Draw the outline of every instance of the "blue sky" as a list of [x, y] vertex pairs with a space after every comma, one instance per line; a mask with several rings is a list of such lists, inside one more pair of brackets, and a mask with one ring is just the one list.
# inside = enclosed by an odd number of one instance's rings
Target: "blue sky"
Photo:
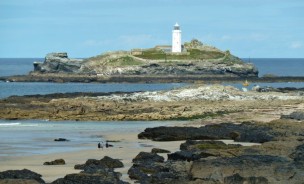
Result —
[[232, 54], [245, 58], [252, 57], [278, 58], [283, 57], [304, 58], [304, 0], [298, 0], [0, 0], [0, 57], [43, 57], [50, 52], [67, 51], [70, 57], [89, 57], [113, 50], [129, 50], [133, 48], [149, 48], [159, 44], [171, 44], [171, 34], [173, 26], [177, 21], [181, 26], [182, 32], [182, 42], [197, 38], [206, 44], [215, 46], [223, 50], [230, 50]]

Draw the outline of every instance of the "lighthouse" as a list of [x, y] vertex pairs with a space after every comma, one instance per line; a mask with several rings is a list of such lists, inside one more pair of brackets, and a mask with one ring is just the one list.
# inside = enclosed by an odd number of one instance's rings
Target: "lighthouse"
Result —
[[175, 53], [180, 53], [182, 51], [181, 42], [181, 32], [180, 27], [177, 22], [174, 26], [174, 28], [172, 32], [172, 52]]

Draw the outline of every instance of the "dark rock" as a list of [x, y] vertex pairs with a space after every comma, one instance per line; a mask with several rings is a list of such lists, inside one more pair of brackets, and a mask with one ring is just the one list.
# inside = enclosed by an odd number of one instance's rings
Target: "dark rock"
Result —
[[127, 184], [127, 182], [125, 182], [118, 179], [120, 178], [115, 178], [117, 177], [110, 174], [108, 174], [104, 175], [99, 173], [95, 174], [81, 173], [77, 173], [79, 174], [69, 174], [67, 175], [63, 178], [58, 179], [52, 182], [51, 184], [90, 184], [88, 183], [97, 184]]
[[258, 92], [279, 92], [279, 90], [275, 88], [267, 86], [265, 87], [257, 87], [256, 90]]
[[0, 180], [5, 180], [9, 179], [21, 181], [19, 180], [22, 180], [24, 184], [25, 183], [30, 180], [34, 180], [38, 182], [39, 183], [45, 183], [43, 179], [40, 177], [42, 177], [41, 175], [27, 169], [22, 169], [24, 170], [9, 170], [1, 172], [0, 173]]
[[149, 183], [151, 178], [150, 176], [155, 173], [162, 171], [169, 171], [162, 165], [164, 161], [164, 158], [154, 153], [142, 152], [141, 152], [132, 160], [134, 164], [133, 165], [128, 171], [128, 174], [131, 179], [139, 180], [143, 182], [140, 183]]
[[81, 63], [84, 61], [80, 59], [69, 59], [67, 53], [63, 52], [61, 53], [50, 53], [46, 55], [45, 60], [43, 63], [39, 62], [34, 62], [34, 70], [35, 72], [46, 73], [57, 73], [61, 72], [68, 73], [79, 73], [79, 71], [81, 68]]
[[48, 162], [44, 162], [43, 166], [44, 165], [65, 165], [65, 160], [63, 159], [56, 159], [56, 160]]
[[294, 112], [290, 113], [292, 114], [287, 115], [283, 115], [282, 114], [281, 119], [291, 119], [300, 120], [304, 120], [304, 111], [296, 111]]
[[133, 165], [128, 171], [129, 178], [133, 180], [140, 180], [145, 178], [147, 179], [148, 177], [148, 173], [146, 173], [142, 172], [142, 171], [138, 165], [133, 164]]
[[66, 141], [70, 141], [70, 140], [63, 138], [56, 138], [58, 139], [54, 139], [54, 141], [62, 142]]
[[168, 160], [177, 160], [190, 161], [197, 160], [203, 157], [191, 151], [177, 151], [177, 152], [170, 154], [168, 154]]
[[107, 166], [109, 168], [120, 168], [124, 167], [123, 163], [119, 160], [118, 159], [114, 159], [110, 157], [106, 156], [104, 156], [104, 158], [100, 160], [100, 162]]
[[[240, 181], [240, 180], [251, 181], [256, 181], [265, 182], [268, 180], [269, 183], [275, 183], [279, 181], [282, 183], [286, 182], [295, 175], [296, 171], [295, 167], [291, 165], [288, 159], [281, 157], [277, 156], [265, 155], [244, 155], [240, 156], [227, 158], [203, 159], [194, 161], [190, 171], [193, 178], [209, 181], [213, 181], [217, 182], [224, 181], [226, 176], [232, 176], [227, 178], [226, 179], [227, 182], [235, 180]], [[236, 172], [238, 175], [233, 176]]]
[[128, 171], [128, 173], [130, 178], [136, 180], [140, 183], [143, 184], [155, 183], [156, 184], [184, 183], [188, 183], [189, 182], [191, 177], [189, 176], [188, 172], [189, 168], [190, 168], [188, 163], [176, 161], [172, 162], [173, 161], [167, 161], [166, 163], [152, 162], [147, 162], [135, 163]]
[[96, 166], [97, 169], [97, 167], [104, 168], [119, 168], [124, 167], [123, 163], [117, 159], [113, 159], [107, 156], [104, 157], [104, 158], [100, 160], [92, 159], [87, 160], [85, 164], [79, 164], [74, 166], [75, 169], [79, 169], [84, 170], [87, 166], [92, 167], [92, 165]]
[[154, 153], [144, 152], [140, 152], [132, 161], [134, 162], [132, 163], [145, 162], [164, 162], [164, 158], [163, 157], [158, 155]]
[[114, 173], [114, 168], [116, 168], [123, 167], [123, 163], [117, 159], [113, 159], [107, 156], [104, 157], [104, 158], [100, 160], [92, 159], [87, 160], [85, 164], [83, 164], [75, 165], [74, 169], [80, 169], [84, 170], [77, 174], [69, 174], [62, 178], [56, 180], [51, 184], [85, 184], [89, 183], [106, 184], [124, 184], [128, 183], [120, 180], [121, 176], [121, 173], [115, 172]]
[[295, 152], [290, 155], [291, 158], [293, 158], [295, 165], [298, 167], [304, 168], [304, 144], [297, 146]]
[[247, 142], [253, 142], [260, 143], [267, 142], [273, 140], [274, 136], [271, 131], [271, 127], [262, 126], [252, 123], [245, 122], [241, 124], [226, 123], [211, 125], [207, 125], [199, 128], [195, 127], [164, 127], [148, 128], [143, 132], [138, 135], [138, 139], [151, 139], [155, 141], [167, 141], [188, 140], [188, 139], [195, 140], [205, 140], [228, 139], [232, 139], [236, 141]]
[[240, 176], [237, 172], [237, 174], [235, 174], [231, 176], [225, 177], [224, 180], [224, 184], [245, 184], [243, 183], [250, 184], [267, 184], [269, 183], [267, 179], [264, 177], [253, 177], [255, 176], [249, 177], [244, 177]]
[[133, 166], [128, 170], [128, 174], [131, 179], [140, 180], [144, 179], [146, 180], [153, 174], [160, 172], [168, 172], [169, 170], [160, 163], [146, 162], [147, 163], [142, 162], [144, 163], [137, 163], [133, 164]]
[[170, 153], [170, 151], [168, 150], [158, 148], [154, 148], [150, 151], [153, 153]]
[[229, 146], [224, 143], [225, 142], [219, 141], [203, 141], [187, 140], [186, 142], [181, 144], [180, 146], [180, 150], [194, 150], [211, 149], [225, 149], [229, 147]]

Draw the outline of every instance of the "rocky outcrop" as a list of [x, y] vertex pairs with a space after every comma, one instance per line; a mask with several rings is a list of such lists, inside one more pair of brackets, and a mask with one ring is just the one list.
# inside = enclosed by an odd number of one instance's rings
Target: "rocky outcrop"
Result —
[[92, 172], [91, 174], [90, 171], [86, 171], [76, 174], [69, 174], [67, 175], [63, 178], [58, 179], [52, 182], [51, 184], [85, 184], [89, 183], [100, 184], [128, 184], [128, 182], [121, 181], [119, 178], [122, 176], [119, 173], [111, 171], [104, 169], [99, 168], [98, 170], [94, 170], [93, 174]]
[[210, 140], [227, 139], [231, 139], [236, 141], [261, 143], [266, 142], [273, 140], [275, 135], [271, 130], [271, 127], [259, 126], [253, 123], [245, 122], [241, 124], [225, 123], [214, 125], [208, 125], [201, 127], [164, 127], [148, 128], [143, 132], [138, 135], [138, 138], [143, 139], [151, 139], [155, 141], [164, 141], [191, 140]]
[[203, 158], [212, 157], [227, 157], [236, 156], [240, 150], [237, 149], [242, 147], [241, 146], [237, 144], [233, 144], [229, 145], [226, 144], [221, 141], [199, 141], [187, 140], [185, 143], [181, 144], [180, 149], [182, 151], [178, 151], [171, 154], [168, 154], [168, 160], [172, 160], [191, 161], [198, 160]]
[[59, 72], [66, 73], [79, 73], [82, 67], [83, 60], [81, 59], [69, 59], [67, 53], [63, 52], [61, 53], [51, 53], [47, 54], [43, 63], [39, 62], [34, 62], [34, 72], [45, 73], [61, 73]]
[[115, 168], [119, 168], [124, 167], [123, 163], [119, 160], [117, 159], [113, 159], [110, 157], [106, 156], [100, 160], [92, 159], [87, 160], [85, 164], [79, 164], [74, 166], [75, 169], [80, 169], [82, 170], [88, 167], [90, 167], [94, 166], [94, 168], [99, 168], [97, 167], [106, 168], [110, 168], [114, 169]]
[[153, 183], [161, 183], [159, 184], [168, 183], [183, 183], [188, 179], [188, 175], [186, 174], [186, 170], [189, 169], [189, 165], [187, 163], [183, 163], [175, 164], [177, 163], [168, 162], [164, 163], [164, 158], [153, 153], [144, 152], [140, 152], [133, 160], [133, 165], [128, 171], [129, 177], [134, 180], [136, 180], [140, 183], [144, 184]]
[[41, 175], [27, 169], [22, 169], [24, 170], [9, 170], [1, 172], [0, 173], [0, 183], [9, 183], [13, 184], [19, 183], [37, 184], [41, 184], [45, 183], [43, 179], [40, 177], [42, 177]]
[[197, 161], [193, 162], [190, 172], [193, 180], [206, 181], [212, 181], [220, 183], [229, 182], [233, 178], [234, 178], [236, 173], [244, 179], [245, 178], [253, 183], [256, 181], [260, 181], [268, 183], [276, 183], [276, 181], [287, 181], [294, 175], [296, 171], [294, 167], [290, 165], [290, 162], [286, 159], [281, 157], [266, 155], [243, 155], [238, 157], [226, 158], [204, 159]]
[[304, 111], [296, 111], [294, 112], [290, 113], [292, 114], [286, 115], [282, 115], [281, 118], [284, 119], [291, 119], [300, 120], [304, 120]]
[[253, 109], [261, 110], [266, 108], [274, 112], [291, 105], [296, 106], [304, 101], [304, 96], [297, 93], [279, 93], [275, 92], [267, 93], [261, 93], [252, 91], [243, 92], [231, 86], [211, 85], [199, 85], [166, 91], [142, 92], [124, 93], [120, 92], [112, 93], [78, 93], [56, 94], [42, 95], [14, 96], [0, 100], [0, 119], [38, 119], [61, 120], [90, 120], [94, 121], [109, 120], [184, 120], [197, 119], [209, 117], [217, 117], [222, 115], [231, 113], [249, 111]]
[[300, 99], [304, 97], [300, 94], [294, 93], [258, 93], [254, 91], [249, 91], [245, 93], [236, 88], [231, 86], [215, 85], [204, 85], [198, 86], [185, 87], [180, 89], [175, 89], [167, 91], [157, 91], [137, 92], [125, 94], [112, 95], [108, 96], [102, 96], [98, 99], [108, 100], [121, 101], [153, 101], [157, 102], [162, 101], [173, 102], [171, 101], [200, 100], [208, 100], [212, 101], [231, 100], [235, 101], [250, 100], [269, 100], [278, 99], [282, 100], [293, 99]]
[[112, 159], [111, 157], [105, 156], [104, 158], [100, 160], [92, 159], [87, 160], [85, 164], [83, 164], [75, 165], [74, 169], [79, 169], [84, 170], [79, 173], [75, 174], [69, 174], [64, 177], [65, 178], [60, 178], [51, 183], [54, 184], [67, 184], [71, 183], [76, 184], [84, 184], [88, 183], [105, 184], [126, 184], [128, 183], [121, 180], [120, 181], [121, 175], [121, 173], [117, 172], [114, 171], [114, 168], [118, 168], [123, 167], [123, 163], [117, 159]]
[[187, 48], [187, 52], [179, 54], [168, 53], [157, 48], [144, 49], [135, 54], [132, 52], [124, 51], [110, 52], [83, 60], [77, 59], [69, 59], [66, 53], [51, 53], [47, 54], [43, 63], [39, 62], [34, 62], [34, 73], [38, 74], [59, 73], [95, 75], [107, 78], [113, 76], [166, 76], [170, 75], [177, 76], [183, 76], [187, 75], [212, 77], [216, 76], [232, 78], [248, 77], [257, 78], [258, 76], [258, 70], [253, 64], [245, 63], [237, 57], [231, 55], [229, 51], [224, 52], [211, 46], [200, 45], [200, 41], [193, 41], [189, 44], [185, 44]]
[[[165, 138], [163, 132], [166, 132], [170, 138], [177, 136], [176, 141], [182, 138], [187, 141], [180, 146], [180, 150], [168, 155], [168, 160], [161, 163], [151, 162], [148, 166], [155, 168], [159, 168], [148, 174], [138, 174], [136, 179], [143, 183], [188, 183], [195, 184], [199, 183], [240, 184], [246, 183], [251, 184], [265, 184], [263, 183], [278, 184], [290, 183], [292, 184], [301, 183], [304, 171], [303, 162], [304, 149], [303, 142], [303, 136], [304, 126], [302, 121], [288, 120], [276, 120], [268, 123], [250, 123], [246, 122], [238, 125], [230, 123], [226, 123], [218, 125], [209, 125], [204, 127], [193, 129], [189, 129], [190, 127], [162, 127], [147, 130], [150, 139]], [[243, 142], [259, 142], [263, 144], [250, 147], [237, 144], [226, 144], [222, 141], [206, 140], [207, 139], [221, 139], [225, 137]], [[193, 139], [203, 139], [200, 141], [196, 140], [186, 140], [190, 137], [183, 136], [188, 133], [191, 134]], [[137, 168], [145, 167], [138, 163]], [[252, 137], [262, 137], [256, 139], [252, 139]], [[183, 135], [181, 137], [173, 132]], [[213, 133], [211, 129], [217, 129]], [[183, 167], [184, 170], [176, 169]], [[158, 131], [162, 132], [160, 134], [156, 133]], [[210, 137], [211, 132], [214, 136]], [[179, 178], [182, 174], [183, 179]], [[201, 131], [201, 138], [199, 135]]]
[[170, 153], [170, 151], [165, 149], [157, 148], [152, 148], [151, 153]]
[[63, 159], [56, 159], [56, 160], [48, 162], [44, 162], [43, 166], [44, 165], [65, 165], [65, 160]]

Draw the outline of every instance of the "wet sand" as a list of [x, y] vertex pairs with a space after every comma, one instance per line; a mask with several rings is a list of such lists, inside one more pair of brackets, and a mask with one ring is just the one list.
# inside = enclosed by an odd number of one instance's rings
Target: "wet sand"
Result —
[[[185, 141], [163, 142], [153, 142], [149, 140], [141, 140], [137, 139], [137, 134], [131, 133], [117, 133], [115, 134], [109, 134], [103, 136], [108, 140], [114, 140], [120, 142], [110, 142], [115, 146], [113, 147], [99, 149], [97, 148], [88, 150], [72, 152], [61, 153], [41, 155], [37, 155], [21, 157], [11, 157], [7, 156], [0, 159], [0, 171], [11, 170], [19, 170], [25, 168], [41, 174], [43, 179], [47, 182], [51, 182], [59, 178], [63, 177], [67, 174], [80, 172], [80, 170], [75, 170], [73, 165], [79, 164], [83, 164], [86, 160], [91, 159], [100, 159], [105, 156], [109, 156], [116, 159], [120, 159], [124, 164], [125, 168], [116, 169], [116, 171], [121, 172], [123, 175], [122, 179], [126, 181], [130, 181], [127, 174], [128, 169], [132, 166], [132, 159], [141, 151], [145, 151], [150, 152], [152, 148], [157, 147], [166, 149], [171, 151], [175, 151], [179, 150], [179, 145]], [[47, 161], [52, 161], [60, 158], [64, 159], [67, 165], [47, 166], [42, 164]], [[166, 154], [161, 155], [167, 158]], [[91, 145], [94, 147], [95, 145]]]

